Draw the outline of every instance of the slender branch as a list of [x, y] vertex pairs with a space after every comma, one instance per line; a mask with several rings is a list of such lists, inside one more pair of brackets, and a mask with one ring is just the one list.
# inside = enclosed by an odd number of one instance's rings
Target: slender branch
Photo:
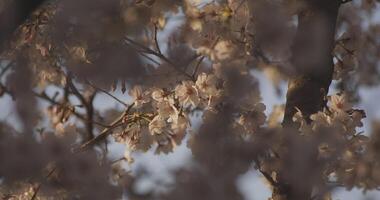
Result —
[[[45, 92], [39, 93], [33, 92], [35, 96], [39, 98], [49, 102], [50, 103], [54, 105], [62, 106], [66, 106], [65, 105], [56, 101], [48, 96], [47, 95]], [[74, 110], [72, 110], [72, 112], [75, 116], [84, 121], [87, 122], [88, 120], [83, 116]], [[99, 126], [106, 128], [110, 127], [109, 126], [99, 122], [92, 120], [91, 122]]]
[[88, 97], [90, 98], [87, 99], [81, 94], [72, 81], [72, 78], [70, 74], [66, 77], [66, 78], [68, 86], [71, 90], [72, 93], [78, 98], [85, 107], [86, 111], [86, 118], [87, 120], [85, 124], [86, 124], [86, 127], [88, 135], [88, 139], [92, 139], [94, 137], [93, 130], [93, 126], [92, 122], [93, 116], [93, 101], [95, 97], [96, 93], [97, 92], [95, 92]]
[[87, 79], [86, 83], [95, 89], [104, 93], [112, 98], [118, 102], [126, 107], [130, 106], [129, 105], [125, 103], [121, 100], [107, 91], [98, 87], [94, 85], [89, 81]]
[[13, 99], [11, 100], [15, 100], [15, 96], [14, 96], [12, 91], [11, 91], [0, 82], [0, 96], [1, 98], [2, 94], [7, 94]]
[[96, 144], [104, 139], [110, 134], [113, 129], [118, 127], [120, 126], [120, 122], [122, 122], [123, 118], [127, 115], [134, 105], [134, 103], [130, 105], [129, 105], [127, 109], [116, 119], [111, 123], [109, 127], [104, 129], [99, 135], [84, 143], [79, 147], [80, 148], [73, 151], [77, 152], [82, 151], [87, 149], [95, 144]]
[[7, 71], [8, 70], [12, 67], [13, 63], [13, 62], [12, 60], [9, 64], [8, 62], [8, 65], [4, 67], [0, 73], [0, 79]]
[[155, 64], [159, 66], [161, 63], [160, 63], [152, 58], [141, 52], [139, 52], [141, 56], [142, 56]]
[[183, 75], [193, 81], [194, 81], [193, 77], [192, 76], [188, 74], [179, 67], [165, 56], [164, 55], [153, 50], [143, 45], [138, 43], [131, 39], [127, 37], [125, 37], [125, 41], [139, 48], [145, 53], [153, 55], [159, 58], [170, 65], [171, 66], [179, 73]]
[[[40, 183], [36, 186], [38, 187], [33, 188], [33, 194], [30, 200], [35, 200], [37, 197], [37, 195], [42, 185], [42, 183]], [[55, 172], [57, 168], [55, 166], [53, 169], [49, 171], [49, 172], [45, 177], [45, 179], [47, 179]]]
[[348, 3], [353, 1], [351, 0], [341, 0], [340, 3], [343, 4]]
[[205, 56], [202, 56], [198, 61], [196, 65], [195, 66], [192, 76], [195, 80], [195, 77], [201, 64], [205, 58]]
[[[195, 77], [197, 73], [201, 63], [202, 63], [205, 58], [205, 56], [202, 56], [198, 61], [196, 65], [195, 66], [192, 76], [195, 81], [195, 78], [197, 77]], [[211, 47], [213, 49], [216, 45], [218, 42], [220, 38], [221, 37], [217, 37], [213, 43]]]
[[66, 78], [68, 86], [73, 94], [81, 101], [81, 103], [85, 105], [87, 101], [85, 97], [81, 94], [72, 81], [72, 79], [71, 75], [67, 75]]
[[158, 24], [154, 23], [154, 40], [156, 49], [160, 55], [161, 54], [162, 54], [158, 41], [157, 34], [158, 36], [158, 30], [157, 25]]
[[111, 164], [115, 164], [121, 161], [123, 161], [127, 159], [124, 157], [117, 159], [111, 161]]
[[96, 92], [93, 92], [90, 96], [88, 101], [86, 103], [86, 119], [87, 119], [86, 123], [86, 127], [88, 134], [88, 138], [91, 139], [94, 137], [93, 130], [93, 123], [92, 123], [94, 115], [94, 111], [93, 102], [96, 95]]
[[257, 167], [259, 171], [266, 179], [273, 187], [276, 187], [280, 185], [266, 172], [261, 169], [261, 166], [258, 160], [259, 159], [255, 159], [254, 161], [257, 166]]

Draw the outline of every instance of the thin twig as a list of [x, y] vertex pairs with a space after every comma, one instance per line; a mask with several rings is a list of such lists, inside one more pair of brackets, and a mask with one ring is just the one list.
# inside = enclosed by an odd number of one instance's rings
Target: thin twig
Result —
[[272, 186], [277, 187], [279, 184], [266, 172], [261, 169], [261, 166], [258, 160], [256, 158], [254, 161], [257, 166], [259, 171], [266, 179]]
[[[195, 81], [195, 77], [197, 73], [201, 63], [202, 63], [205, 58], [205, 56], [202, 56], [198, 61], [196, 65], [195, 66], [192, 76], [192, 77]], [[213, 43], [211, 47], [213, 49], [216, 45], [218, 42], [220, 38], [219, 36], [218, 36]]]
[[202, 63], [205, 58], [205, 56], [202, 56], [198, 61], [196, 65], [195, 66], [192, 76], [195, 80], [195, 77], [199, 68], [201, 63]]
[[74, 150], [75, 152], [79, 152], [87, 149], [93, 145], [99, 142], [104, 139], [110, 134], [113, 129], [118, 127], [120, 126], [120, 122], [122, 122], [123, 118], [127, 115], [134, 105], [134, 103], [130, 105], [129, 105], [125, 112], [122, 114], [110, 124], [109, 128], [105, 128], [99, 135], [92, 139], [82, 144], [79, 148], [79, 149]]
[[126, 159], [127, 158], [124, 157], [111, 161], [111, 164], [114, 164], [121, 161], [126, 160]]
[[86, 128], [88, 133], [88, 138], [91, 139], [94, 137], [93, 130], [92, 117], [93, 119], [93, 101], [95, 97], [96, 93], [96, 92], [90, 95], [91, 96], [87, 99], [81, 94], [72, 81], [72, 77], [70, 74], [66, 77], [68, 86], [70, 88], [72, 93], [78, 98], [85, 107], [86, 111], [86, 118], [87, 120], [85, 124], [86, 124]]
[[112, 98], [126, 107], [130, 106], [129, 105], [125, 103], [121, 100], [107, 91], [94, 85], [89, 81], [87, 79], [86, 83], [95, 89], [100, 91], [104, 93]]
[[341, 0], [340, 3], [343, 4], [351, 2], [353, 0]]
[[153, 55], [159, 58], [164, 61], [170, 65], [178, 72], [193, 81], [194, 81], [193, 77], [192, 76], [188, 74], [179, 67], [165, 56], [164, 55], [153, 50], [143, 45], [138, 43], [131, 39], [127, 37], [125, 37], [125, 40], [128, 44], [128, 42], [133, 45], [141, 49], [142, 52], [145, 53]]
[[246, 0], [241, 0], [241, 1], [234, 11], [235, 13], [241, 8], [243, 4]]
[[[33, 192], [34, 192], [30, 200], [35, 200], [40, 189], [42, 185], [42, 183], [40, 183], [36, 186], [38, 187], [33, 188]], [[49, 171], [49, 172], [45, 177], [45, 179], [47, 179], [55, 172], [57, 168], [55, 166], [53, 169]]]
[[6, 73], [8, 69], [10, 69], [13, 64], [13, 61], [12, 61], [10, 62], [9, 62], [7, 66], [4, 67], [0, 73], [0, 78]]
[[[36, 92], [33, 92], [35, 96], [43, 100], [47, 101], [52, 104], [54, 105], [63, 106], [61, 107], [65, 106], [65, 105], [54, 100], [48, 96], [47, 95], [46, 93], [42, 92], [41, 94]], [[89, 121], [86, 118], [74, 110], [72, 110], [72, 112], [75, 116], [84, 121]], [[106, 128], [110, 127], [109, 126], [93, 120], [91, 122], [102, 127]]]
[[157, 36], [158, 32], [157, 24], [155, 22], [154, 25], [154, 40], [156, 48], [156, 49], [160, 55], [161, 54], [162, 54], [161, 50], [159, 45]]
[[160, 63], [152, 58], [148, 56], [142, 52], [141, 51], [140, 55], [147, 59], [155, 64], [159, 66], [161, 63]]

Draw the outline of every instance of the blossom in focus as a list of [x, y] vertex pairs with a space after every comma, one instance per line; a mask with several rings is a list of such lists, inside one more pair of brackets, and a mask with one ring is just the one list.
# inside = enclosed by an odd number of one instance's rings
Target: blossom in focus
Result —
[[177, 118], [178, 112], [177, 108], [173, 105], [173, 103], [168, 100], [169, 101], [163, 101], [158, 103], [157, 108], [158, 106], [158, 112], [159, 116], [160, 116], [165, 119], [168, 118], [169, 118], [169, 121], [171, 121]]
[[201, 95], [206, 97], [219, 95], [218, 94], [218, 92], [219, 92], [216, 86], [217, 82], [216, 76], [214, 75], [203, 73], [199, 75], [195, 84], [196, 84], [196, 86], [200, 92]]
[[352, 106], [348, 101], [347, 95], [343, 94], [339, 95], [340, 94], [336, 94], [331, 96], [330, 97], [330, 101], [331, 105], [330, 106], [332, 110], [337, 112], [342, 111], [347, 111], [351, 109], [352, 107]]
[[189, 124], [188, 119], [184, 116], [180, 115], [182, 116], [178, 116], [176, 120], [173, 121], [171, 125], [171, 129], [173, 130], [174, 134], [180, 134], [185, 132]]
[[163, 102], [165, 98], [165, 92], [161, 89], [154, 89], [152, 92], [152, 97], [155, 101], [159, 102]]
[[141, 129], [140, 126], [133, 126], [124, 131], [126, 132], [126, 137], [125, 142], [127, 146], [128, 144], [129, 149], [134, 150], [135, 150], [137, 145], [139, 142]]
[[152, 135], [158, 134], [162, 134], [164, 130], [164, 129], [166, 126], [167, 125], [165, 120], [161, 117], [163, 116], [158, 115], [153, 118], [153, 119], [149, 124], [149, 130]]
[[135, 106], [138, 107], [139, 107], [148, 102], [149, 102], [149, 98], [148, 98], [146, 93], [144, 93], [141, 86], [135, 86], [129, 91], [129, 95], [133, 98]]
[[292, 118], [293, 122], [299, 123], [300, 126], [299, 127], [300, 132], [304, 134], [310, 131], [310, 127], [307, 123], [301, 111], [302, 110], [300, 110], [296, 107], [297, 112], [294, 114]]
[[331, 117], [326, 114], [327, 113], [321, 112], [317, 112], [319, 113], [312, 114], [310, 117], [310, 118], [312, 121], [312, 129], [315, 130], [316, 130], [321, 127], [327, 127], [331, 125], [332, 123]]
[[198, 91], [197, 90], [193, 83], [189, 81], [185, 81], [180, 85], [178, 85], [175, 89], [175, 94], [181, 104], [186, 107], [189, 106], [191, 106], [196, 107], [199, 103]]

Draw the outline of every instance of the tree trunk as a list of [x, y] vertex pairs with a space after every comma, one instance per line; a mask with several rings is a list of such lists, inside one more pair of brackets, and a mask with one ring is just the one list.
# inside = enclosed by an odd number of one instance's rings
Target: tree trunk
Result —
[[289, 80], [285, 113], [283, 124], [286, 125], [292, 124], [292, 117], [297, 112], [296, 107], [300, 110], [308, 121], [310, 115], [323, 109], [326, 103], [325, 98], [333, 76], [333, 60], [332, 51], [334, 47], [335, 29], [337, 16], [340, 3], [338, 0], [309, 0], [304, 3], [306, 3], [306, 9], [298, 15], [298, 28], [292, 51], [292, 63], [296, 70], [296, 75]]
[[[292, 63], [296, 71], [295, 75], [289, 80], [285, 113], [283, 124], [285, 128], [296, 126], [292, 119], [298, 108], [308, 122], [310, 115], [322, 110], [326, 104], [326, 95], [332, 80], [333, 72], [333, 59], [332, 52], [334, 47], [336, 22], [339, 8], [341, 3], [337, 0], [305, 0], [300, 2], [305, 3], [305, 9], [298, 14], [298, 26], [296, 35], [292, 49]], [[311, 199], [311, 194], [313, 187], [313, 178], [319, 176], [320, 172], [310, 172], [309, 168], [297, 166], [298, 184], [285, 178], [279, 181], [280, 188], [275, 188], [272, 197], [273, 199], [300, 200], [306, 200]], [[317, 163], [317, 149], [310, 151], [307, 160], [311, 163]]]

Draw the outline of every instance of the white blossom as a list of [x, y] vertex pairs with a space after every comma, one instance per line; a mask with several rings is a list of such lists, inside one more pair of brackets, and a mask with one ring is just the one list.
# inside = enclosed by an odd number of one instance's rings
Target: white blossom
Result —
[[196, 86], [200, 92], [201, 95], [207, 97], [214, 96], [218, 95], [218, 91], [219, 92], [216, 86], [217, 80], [216, 76], [214, 75], [203, 73], [199, 75], [195, 84], [196, 84]]
[[189, 124], [188, 119], [184, 116], [180, 115], [182, 116], [178, 116], [176, 120], [173, 121], [171, 125], [171, 129], [173, 130], [174, 134], [180, 134], [185, 132]]
[[178, 85], [175, 89], [175, 94], [181, 104], [186, 107], [189, 106], [191, 106], [196, 107], [199, 103], [198, 91], [191, 81], [183, 81], [181, 85]]
[[163, 102], [165, 98], [165, 92], [161, 89], [154, 89], [152, 92], [152, 97], [155, 101], [159, 102]]
[[135, 105], [135, 107], [139, 107], [148, 102], [149, 102], [149, 99], [147, 94], [143, 92], [142, 87], [140, 86], [135, 86], [129, 91], [129, 95], [133, 98]]
[[309, 126], [304, 118], [303, 114], [302, 114], [301, 110], [296, 107], [297, 112], [294, 114], [292, 118], [293, 122], [299, 123], [300, 127], [299, 128], [300, 132], [304, 134], [310, 132], [311, 127]]
[[153, 118], [153, 119], [149, 124], [149, 130], [152, 135], [158, 134], [162, 134], [164, 130], [164, 129], [166, 126], [167, 125], [165, 120], [159, 115], [158, 115]]
[[171, 121], [177, 118], [178, 113], [179, 113], [177, 109], [170, 100], [166, 100], [168, 101], [163, 101], [158, 103], [157, 106], [158, 110], [158, 114], [163, 118], [165, 119], [169, 118], [169, 121]]
[[312, 121], [312, 128], [314, 131], [319, 129], [321, 127], [327, 127], [331, 125], [332, 124], [332, 120], [330, 116], [329, 116], [324, 112], [318, 112], [316, 113], [311, 115], [310, 118]]
[[331, 96], [330, 97], [330, 103], [331, 103], [330, 107], [333, 111], [338, 112], [343, 111], [347, 111], [351, 109], [352, 107], [352, 105], [348, 102], [347, 95], [343, 94], [340, 95], [336, 94]]
[[130, 149], [135, 150], [140, 138], [141, 129], [140, 126], [133, 126], [124, 131], [127, 135], [127, 136], [125, 140], [126, 145], [130, 148]]

